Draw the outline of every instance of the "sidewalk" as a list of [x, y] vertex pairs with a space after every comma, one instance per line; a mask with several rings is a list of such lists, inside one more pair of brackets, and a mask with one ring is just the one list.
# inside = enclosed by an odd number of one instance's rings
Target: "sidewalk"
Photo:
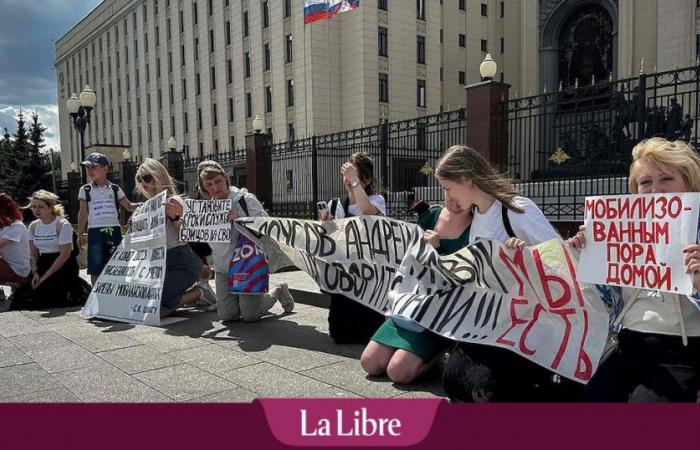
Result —
[[176, 314], [189, 319], [161, 328], [96, 320], [87, 321], [79, 317], [77, 308], [45, 311], [7, 311], [8, 302], [0, 302], [0, 402], [247, 402], [259, 397], [440, 397], [440, 367], [433, 368], [422, 382], [408, 387], [395, 385], [385, 377], [367, 377], [359, 364], [362, 345], [336, 345], [328, 335], [327, 310], [317, 305], [328, 304], [311, 277], [300, 271], [272, 275], [272, 283], [283, 281], [288, 283], [297, 301], [295, 312], [284, 315], [278, 303], [273, 309], [274, 314], [256, 323], [237, 322], [222, 324], [214, 313], [186, 310]]

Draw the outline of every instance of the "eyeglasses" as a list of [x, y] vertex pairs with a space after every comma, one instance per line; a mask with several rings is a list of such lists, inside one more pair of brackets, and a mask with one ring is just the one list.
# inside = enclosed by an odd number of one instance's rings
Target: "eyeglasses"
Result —
[[154, 178], [153, 177], [151, 174], [146, 174], [142, 176], [137, 174], [136, 177], [137, 182], [142, 183], [149, 183], [153, 182]]

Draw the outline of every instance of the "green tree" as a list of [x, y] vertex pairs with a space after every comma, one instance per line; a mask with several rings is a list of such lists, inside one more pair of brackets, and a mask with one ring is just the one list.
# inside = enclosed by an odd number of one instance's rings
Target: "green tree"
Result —
[[4, 132], [0, 141], [0, 167], [4, 168], [0, 172], [0, 192], [4, 192], [13, 193], [14, 191], [10, 184], [11, 180], [17, 175], [12, 170], [11, 155], [10, 155], [12, 143], [10, 139], [10, 134], [7, 128], [4, 128]]
[[[18, 133], [22, 128], [22, 132], [26, 133], [26, 146], [18, 147], [25, 157], [21, 173], [20, 182], [17, 192], [18, 198], [22, 199], [29, 196], [33, 192], [40, 189], [51, 189], [50, 181], [48, 182], [48, 174], [49, 170], [46, 157], [41, 154], [41, 149], [45, 147], [43, 134], [47, 130], [39, 120], [38, 114], [34, 112], [31, 117], [31, 123], [28, 132], [24, 124], [20, 127], [20, 121], [23, 117], [18, 118]], [[15, 141], [16, 147], [18, 142], [22, 142], [19, 137]]]

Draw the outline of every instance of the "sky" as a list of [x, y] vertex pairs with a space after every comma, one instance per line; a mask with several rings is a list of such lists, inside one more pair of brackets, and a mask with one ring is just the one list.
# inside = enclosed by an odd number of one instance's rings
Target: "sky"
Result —
[[98, 5], [102, 0], [0, 0], [0, 133], [6, 126], [12, 134], [16, 128], [16, 115], [21, 109], [29, 119], [31, 112], [37, 112], [41, 121], [48, 129], [44, 136], [47, 151], [50, 147], [57, 151], [60, 147], [57, 98], [57, 80], [54, 68], [55, 47], [54, 42], [63, 35]]

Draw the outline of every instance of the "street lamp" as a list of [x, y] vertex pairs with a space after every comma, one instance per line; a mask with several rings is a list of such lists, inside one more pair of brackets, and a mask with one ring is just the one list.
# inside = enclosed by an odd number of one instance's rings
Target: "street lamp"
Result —
[[257, 134], [261, 133], [264, 128], [264, 120], [259, 117], [259, 115], [256, 115], [256, 116], [252, 122], [252, 125], [255, 132]]
[[491, 54], [487, 53], [484, 59], [480, 65], [480, 73], [483, 80], [492, 80], [497, 72], [497, 64], [492, 58]]
[[127, 148], [123, 151], [122, 156], [123, 160], [125, 161], [129, 161], [131, 158], [131, 154], [128, 148]]
[[[84, 136], [87, 126], [90, 122], [90, 114], [96, 103], [96, 97], [95, 92], [91, 89], [89, 85], [86, 85], [79, 97], [74, 92], [66, 103], [67, 110], [73, 120], [73, 125], [80, 135], [80, 157], [81, 163], [85, 158], [85, 147]], [[81, 172], [81, 182], [86, 183], [85, 170], [84, 166]]]
[[74, 161], [73, 160], [70, 164], [71, 171], [73, 172], [77, 172], [78, 168], [78, 166], [76, 162]]
[[170, 151], [175, 151], [177, 145], [176, 140], [173, 135], [168, 139], [167, 144]]

